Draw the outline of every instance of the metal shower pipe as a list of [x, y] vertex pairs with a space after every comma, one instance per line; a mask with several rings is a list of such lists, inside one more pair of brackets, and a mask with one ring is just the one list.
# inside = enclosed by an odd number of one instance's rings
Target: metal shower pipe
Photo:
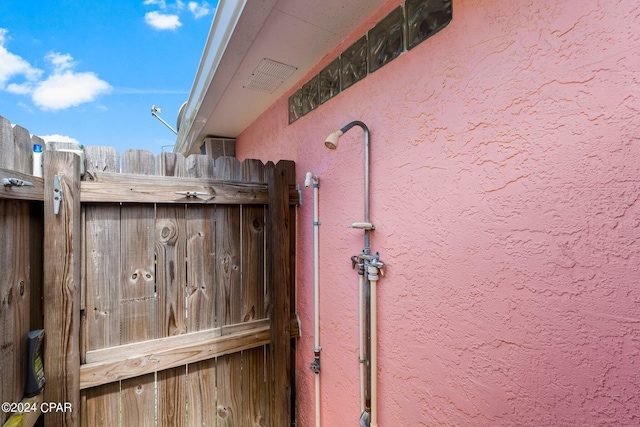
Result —
[[314, 251], [314, 350], [314, 360], [310, 363], [309, 367], [315, 375], [315, 413], [316, 427], [321, 427], [320, 388], [320, 354], [322, 349], [320, 346], [320, 329], [319, 306], [319, 227], [321, 224], [319, 220], [319, 178], [311, 172], [307, 172], [305, 180], [305, 187], [313, 186], [313, 221], [314, 237], [313, 241]]
[[[376, 290], [372, 288], [377, 285], [379, 271], [380, 275], [385, 264], [380, 261], [377, 253], [371, 256], [370, 233], [375, 227], [370, 221], [369, 206], [370, 201], [369, 180], [369, 159], [370, 151], [368, 127], [362, 121], [353, 121], [333, 132], [326, 138], [325, 145], [328, 149], [335, 150], [338, 145], [339, 137], [355, 126], [361, 127], [364, 134], [364, 221], [351, 224], [351, 227], [364, 230], [364, 248], [362, 253], [351, 258], [353, 267], [358, 266], [359, 286], [360, 358], [359, 356], [360, 371], [361, 406], [362, 412], [360, 419], [360, 425], [367, 427], [377, 427], [377, 332], [372, 329], [377, 328], [376, 311]], [[365, 301], [365, 316], [364, 323], [362, 313], [363, 297]], [[365, 341], [366, 351], [366, 357], [363, 357], [363, 341]], [[364, 335], [367, 339], [363, 338], [362, 324], [366, 324]], [[364, 383], [365, 369], [366, 371], [366, 386]]]
[[364, 223], [353, 223], [351, 227], [364, 229], [365, 234], [364, 241], [365, 246], [364, 251], [366, 255], [370, 255], [370, 230], [374, 228], [370, 221], [370, 211], [369, 206], [370, 202], [369, 179], [369, 156], [370, 152], [369, 137], [369, 129], [362, 121], [352, 121], [341, 128], [329, 134], [325, 141], [325, 146], [329, 149], [333, 150], [337, 149], [339, 137], [355, 126], [358, 126], [362, 128], [364, 135]]

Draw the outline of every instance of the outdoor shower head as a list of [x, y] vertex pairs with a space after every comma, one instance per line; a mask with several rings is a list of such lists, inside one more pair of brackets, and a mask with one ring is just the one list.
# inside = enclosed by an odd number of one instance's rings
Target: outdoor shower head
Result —
[[[364, 140], [364, 222], [359, 224], [364, 224], [369, 225], [369, 143], [369, 129], [362, 121], [353, 121], [348, 123], [341, 128], [329, 134], [325, 140], [325, 145], [328, 149], [333, 150], [337, 149], [338, 143], [338, 138], [355, 126], [362, 128]], [[372, 225], [367, 227], [368, 231], [373, 228]], [[368, 239], [368, 234], [365, 234], [367, 241]]]
[[325, 140], [325, 145], [328, 149], [333, 150], [337, 149], [338, 143], [338, 139], [342, 136], [344, 132], [340, 129], [333, 132], [328, 135]]

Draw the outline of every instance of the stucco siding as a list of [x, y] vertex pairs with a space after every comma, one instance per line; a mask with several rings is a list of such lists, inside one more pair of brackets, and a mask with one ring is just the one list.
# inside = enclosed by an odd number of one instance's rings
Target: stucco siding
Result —
[[[362, 219], [362, 133], [356, 127], [342, 137], [338, 151], [328, 152], [323, 145], [325, 135], [352, 120], [362, 120], [371, 129], [371, 190], [372, 248], [387, 265], [386, 275], [379, 283], [379, 426], [640, 426], [640, 6], [636, 0], [511, 0], [454, 0], [452, 22], [443, 30], [290, 125], [284, 96], [237, 138], [237, 157], [296, 160], [299, 183], [308, 169], [320, 177], [322, 416], [324, 426], [357, 425], [359, 414], [357, 347], [357, 276], [348, 258], [362, 250], [362, 232], [344, 227]], [[314, 374], [306, 368], [313, 357], [312, 191], [305, 190], [298, 218], [297, 308], [304, 331], [297, 352], [297, 418], [300, 427], [314, 426]], [[400, 2], [394, 0], [333, 51], [309, 75], [319, 70]]]

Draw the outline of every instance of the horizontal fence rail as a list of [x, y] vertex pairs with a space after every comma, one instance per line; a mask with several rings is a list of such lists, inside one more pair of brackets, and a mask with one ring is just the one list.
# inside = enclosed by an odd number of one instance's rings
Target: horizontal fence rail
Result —
[[[263, 346], [270, 343], [270, 318], [256, 321], [224, 326], [219, 328], [141, 342], [87, 352], [86, 361], [80, 368], [80, 388], [84, 389], [167, 369], [181, 366], [187, 363], [194, 363]], [[299, 319], [291, 319], [290, 338], [298, 338], [300, 334]]]

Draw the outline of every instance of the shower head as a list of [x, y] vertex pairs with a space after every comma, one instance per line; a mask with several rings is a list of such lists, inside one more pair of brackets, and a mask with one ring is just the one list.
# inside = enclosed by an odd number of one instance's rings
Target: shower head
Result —
[[[369, 222], [369, 149], [369, 129], [362, 121], [353, 121], [348, 123], [341, 128], [329, 134], [325, 140], [325, 145], [328, 149], [333, 150], [337, 149], [338, 143], [338, 138], [355, 126], [362, 128], [364, 140], [364, 219], [363, 223], [368, 224]], [[368, 240], [368, 233], [368, 229], [365, 234], [365, 240]], [[368, 251], [369, 246], [367, 241], [365, 245]]]
[[344, 132], [340, 129], [331, 133], [326, 137], [325, 141], [325, 145], [328, 149], [333, 150], [337, 149], [339, 137], [343, 135]]

